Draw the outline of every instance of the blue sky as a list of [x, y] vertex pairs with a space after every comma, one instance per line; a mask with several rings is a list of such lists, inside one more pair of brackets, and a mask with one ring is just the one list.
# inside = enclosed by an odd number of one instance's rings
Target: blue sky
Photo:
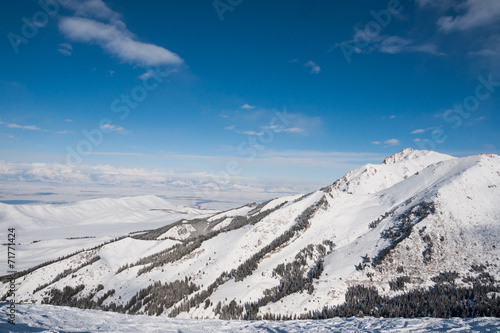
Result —
[[76, 0], [28, 1], [6, 0], [0, 15], [2, 36], [0, 60], [0, 160], [10, 163], [51, 163], [163, 170], [188, 177], [207, 173], [262, 180], [293, 180], [311, 184], [330, 183], [350, 169], [368, 162], [380, 163], [383, 158], [404, 148], [429, 149], [458, 156], [499, 152], [500, 56], [500, 4], [497, 0], [385, 1], [328, 2], [324, 1], [251, 1], [247, 0], [187, 1], [126, 1]]

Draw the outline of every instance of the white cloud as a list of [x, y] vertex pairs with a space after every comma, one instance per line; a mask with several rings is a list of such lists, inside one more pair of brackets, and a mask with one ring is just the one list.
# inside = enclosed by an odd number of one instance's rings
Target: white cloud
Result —
[[299, 127], [285, 128], [279, 128], [281, 127], [277, 125], [274, 125], [270, 126], [261, 126], [260, 128], [264, 130], [271, 130], [277, 133], [285, 132], [290, 133], [301, 133], [305, 132], [305, 129]]
[[36, 126], [32, 125], [30, 125], [24, 126], [13, 123], [14, 124], [7, 124], [6, 126], [9, 128], [21, 129], [25, 130], [42, 131], [43, 131], [42, 129]]
[[87, 155], [92, 155], [111, 156], [146, 156], [146, 154], [140, 153], [119, 152], [88, 152]]
[[389, 118], [389, 119], [393, 119], [397, 117], [395, 115], [391, 115]]
[[471, 51], [466, 54], [469, 56], [489, 57], [496, 57], [500, 55], [500, 47], [497, 46], [498, 50], [493, 49], [489, 48], [485, 48], [477, 51]]
[[426, 132], [430, 130], [435, 130], [442, 127], [443, 126], [434, 126], [432, 127], [427, 128], [423, 129], [422, 128], [414, 130], [409, 134], [420, 134]]
[[73, 121], [70, 119], [65, 119], [65, 122], [71, 123]]
[[420, 7], [432, 6], [435, 7], [447, 8], [451, 6], [455, 1], [456, 0], [438, 0], [440, 1], [432, 0], [416, 0], [417, 5]]
[[[256, 201], [260, 201], [293, 194], [309, 193], [323, 186], [330, 184], [347, 172], [368, 163], [380, 163], [386, 155], [370, 153], [343, 152], [327, 151], [276, 151], [266, 148], [256, 156], [253, 167], [244, 167], [244, 172], [240, 175], [232, 176], [227, 183], [222, 184], [220, 180], [220, 170], [225, 170], [228, 161], [236, 160], [241, 166], [247, 165], [247, 157], [232, 154], [215, 156], [199, 155], [180, 155], [173, 153], [154, 157], [167, 160], [169, 165], [173, 162], [181, 163], [186, 162], [200, 167], [192, 172], [178, 172], [173, 169], [168, 170], [162, 169], [122, 168], [106, 164], [94, 166], [82, 164], [78, 165], [39, 163], [11, 163], [0, 161], [0, 178], [5, 188], [8, 184], [10, 195], [25, 195], [26, 186], [19, 185], [29, 182], [30, 191], [37, 187], [46, 188], [49, 181], [51, 187], [62, 186], [57, 188], [64, 201], [81, 200], [83, 193], [71, 195], [65, 190], [69, 184], [80, 186], [84, 183], [86, 188], [96, 190], [96, 197], [119, 196], [124, 194], [158, 194], [184, 202], [193, 198], [189, 206], [195, 206], [207, 200], [224, 203], [226, 209]], [[86, 157], [95, 161], [101, 160], [100, 155], [112, 155], [101, 159], [112, 160], [114, 155], [135, 156], [138, 160], [143, 158], [134, 153], [120, 152], [102, 152]], [[258, 172], [254, 174], [253, 169], [265, 170], [267, 178]], [[311, 175], [312, 167], [316, 172]], [[17, 189], [16, 192], [9, 189]]]
[[398, 145], [400, 144], [400, 140], [396, 139], [392, 138], [394, 139], [391, 139], [384, 141], [384, 145], [385, 144], [388, 146], [393, 146]]
[[372, 144], [378, 145], [382, 143], [379, 141], [372, 141]]
[[[21, 125], [14, 123], [7, 123], [0, 121], [0, 125], [4, 125], [8, 128], [26, 130], [34, 131], [47, 132], [54, 132], [58, 134], [60, 134], [75, 133], [71, 131], [62, 130], [64, 131], [52, 131], [40, 128], [40, 127], [33, 125]], [[65, 121], [68, 122], [69, 118]]]
[[263, 135], [265, 133], [260, 132], [256, 132], [251, 130], [243, 131], [237, 131], [239, 130], [235, 131], [236, 133], [248, 135], [259, 136]]
[[309, 67], [311, 68], [310, 73], [312, 74], [316, 74], [320, 73], [321, 69], [316, 63], [311, 60], [304, 64], [304, 67]]
[[99, 19], [110, 20], [118, 20], [120, 17], [120, 15], [112, 10], [101, 0], [71, 0], [69, 1], [64, 1], [63, 6], [74, 11], [76, 16], [94, 17]]
[[57, 51], [64, 55], [69, 56], [73, 55], [72, 54], [73, 49], [71, 45], [67, 43], [63, 43], [58, 45], [58, 49]]
[[[273, 125], [271, 126], [261, 126], [260, 129], [265, 130], [272, 130], [273, 132], [280, 133], [303, 133], [306, 131], [302, 128], [297, 127], [287, 128], [279, 128], [281, 127], [277, 125]], [[235, 130], [235, 126], [231, 125], [224, 128], [226, 130], [230, 130], [235, 132], [236, 133], [248, 135], [260, 136], [264, 135], [264, 132], [258, 132], [251, 130], [242, 131], [240, 130]]]
[[398, 36], [384, 35], [380, 35], [380, 32], [367, 33], [363, 30], [358, 30], [353, 36], [353, 40], [348, 42], [353, 44], [355, 40], [359, 40], [368, 41], [368, 45], [363, 48], [355, 48], [356, 53], [370, 53], [374, 51], [391, 54], [395, 54], [409, 52], [407, 53], [415, 52], [428, 53], [436, 55], [445, 55], [438, 51], [436, 44], [428, 43], [418, 44], [412, 39], [405, 38]]
[[415, 45], [413, 40], [404, 38], [397, 36], [392, 36], [384, 35], [379, 45], [378, 51], [384, 53], [394, 54], [406, 52], [417, 52], [428, 53], [436, 55], [445, 55], [442, 53], [438, 52], [438, 47], [434, 44], [425, 44]]
[[280, 127], [279, 125], [273, 125], [271, 126], [262, 126], [259, 128], [264, 129], [276, 129]]
[[278, 129], [273, 130], [278, 133], [282, 132], [295, 133], [303, 133], [305, 130], [301, 128], [295, 127], [292, 128]]
[[[163, 65], [179, 65], [184, 61], [176, 54], [162, 47], [152, 44], [139, 41], [126, 27], [124, 22], [120, 20], [120, 15], [110, 9], [100, 0], [86, 0], [82, 1], [70, 2], [66, 7], [74, 10], [77, 16], [67, 17], [61, 17], [59, 24], [59, 29], [64, 36], [73, 41], [90, 43], [99, 45], [107, 52], [117, 57], [123, 61], [129, 63], [142, 66]], [[94, 18], [110, 21], [105, 23], [94, 20]]]
[[251, 105], [250, 105], [246, 103], [244, 105], [239, 108], [244, 109], [248, 109], [246, 110], [250, 109], [254, 109], [256, 107]]
[[144, 80], [149, 78], [153, 76], [154, 75], [154, 71], [152, 70], [148, 70], [148, 71], [144, 73], [138, 77], [139, 79]]
[[457, 7], [458, 11], [462, 12], [462, 15], [452, 16], [444, 16], [439, 19], [437, 23], [440, 30], [445, 32], [458, 31], [464, 31], [483, 26], [486, 26], [497, 23], [500, 18], [500, 1], [496, 0], [466, 0]]
[[123, 128], [123, 127], [111, 124], [105, 124], [100, 126], [100, 129], [105, 132], [114, 132], [120, 134], [127, 134], [131, 133]]
[[[208, 207], [225, 210], [252, 202], [272, 199], [278, 197], [308, 193], [328, 184], [333, 181], [331, 174], [336, 171], [340, 173], [345, 170], [338, 171], [330, 164], [326, 165], [328, 177], [326, 181], [309, 180], [305, 181], [291, 178], [283, 182], [283, 178], [274, 181], [262, 180], [258, 177], [246, 176], [232, 176], [228, 184], [221, 184], [219, 174], [215, 172], [176, 172], [172, 170], [133, 168], [120, 168], [109, 165], [88, 166], [84, 165], [76, 166], [59, 164], [37, 163], [7, 163], [0, 160], [0, 179], [5, 187], [9, 189], [9, 196], [3, 198], [6, 200], [19, 198], [20, 194], [25, 196], [27, 187], [31, 193], [46, 191], [48, 185], [54, 193], [48, 202], [57, 198], [62, 201], [73, 201], [85, 199], [90, 199], [106, 197], [119, 197], [125, 194], [130, 196], [155, 194], [173, 201], [193, 207]], [[68, 183], [80, 187], [83, 183], [89, 192], [81, 193], [66, 191]], [[209, 161], [201, 159], [204, 169], [210, 161], [226, 161], [231, 158], [211, 157]], [[273, 161], [269, 161], [270, 166], [281, 170], [281, 166]], [[35, 197], [43, 201], [47, 198]], [[209, 198], [210, 204], [205, 203]], [[173, 157], [168, 156], [169, 161]]]
[[383, 40], [382, 38], [379, 48], [379, 51], [385, 53], [395, 54], [396, 53], [400, 53], [408, 47], [412, 42], [412, 41], [401, 37], [395, 36], [383, 36]]

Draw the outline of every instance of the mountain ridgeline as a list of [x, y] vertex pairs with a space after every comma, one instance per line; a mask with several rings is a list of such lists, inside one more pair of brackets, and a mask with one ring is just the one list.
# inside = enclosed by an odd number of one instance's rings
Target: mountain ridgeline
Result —
[[[380, 317], [461, 317], [500, 316], [500, 156], [491, 154], [458, 158], [434, 152], [406, 149], [387, 158], [380, 164], [369, 164], [348, 173], [331, 185], [305, 195], [285, 197], [192, 219], [182, 219], [159, 228], [130, 234], [37, 266], [18, 274], [17, 301], [61, 305], [115, 312], [184, 318], [259, 319], [331, 318], [337, 316], [366, 315]], [[9, 288], [7, 279], [3, 276], [0, 294], [6, 299]]]

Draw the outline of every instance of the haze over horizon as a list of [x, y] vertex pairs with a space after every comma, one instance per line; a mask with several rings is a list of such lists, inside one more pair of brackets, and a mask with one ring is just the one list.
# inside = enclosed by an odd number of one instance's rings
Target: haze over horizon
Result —
[[448, 0], [434, 3], [427, 0], [342, 3], [283, 1], [268, 3], [260, 1], [147, 1], [57, 0], [21, 2], [8, 0], [1, 14], [3, 40], [0, 56], [0, 180], [67, 182], [69, 174], [99, 183], [100, 175], [117, 181], [112, 185], [139, 185], [130, 178], [163, 184], [171, 189], [186, 188], [186, 197], [194, 186], [217, 186], [251, 194], [246, 199], [311, 190], [329, 183], [365, 163], [380, 163], [384, 158], [406, 148], [431, 150], [459, 157], [473, 154], [499, 152], [500, 96], [500, 2], [493, 0]]

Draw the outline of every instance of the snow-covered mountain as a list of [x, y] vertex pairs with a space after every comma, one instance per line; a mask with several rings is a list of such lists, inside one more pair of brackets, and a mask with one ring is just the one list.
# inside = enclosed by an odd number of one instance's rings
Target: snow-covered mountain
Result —
[[[363, 313], [379, 316], [408, 316], [499, 315], [500, 242], [500, 155], [482, 155], [458, 158], [432, 152], [406, 149], [376, 165], [367, 165], [348, 173], [331, 185], [305, 195], [280, 198], [259, 204], [252, 204], [208, 216], [203, 212], [186, 211], [191, 219], [183, 217], [154, 229], [125, 236], [21, 273], [17, 295], [19, 301], [100, 309], [129, 313], [191, 318], [318, 318]], [[59, 213], [46, 207], [37, 212], [23, 213], [32, 217], [20, 222], [30, 226], [42, 225]], [[160, 214], [163, 210], [146, 211], [139, 202], [127, 214]], [[7, 294], [8, 288], [5, 277], [0, 288], [0, 295]], [[112, 216], [124, 219], [113, 210], [102, 207]], [[76, 217], [73, 223], [86, 224]], [[13, 222], [3, 213], [4, 221]]]

